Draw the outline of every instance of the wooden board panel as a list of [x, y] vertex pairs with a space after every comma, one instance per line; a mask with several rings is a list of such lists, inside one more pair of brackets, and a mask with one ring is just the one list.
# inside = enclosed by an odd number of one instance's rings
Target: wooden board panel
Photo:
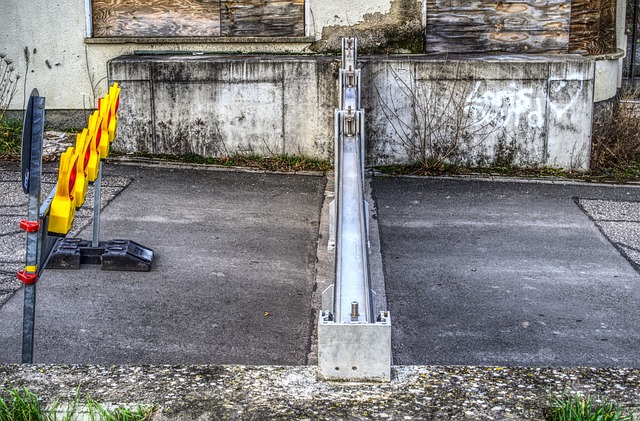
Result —
[[586, 55], [611, 53], [616, 51], [616, 38], [615, 29], [616, 7], [616, 0], [573, 0], [572, 11], [569, 51]]
[[221, 36], [304, 36], [304, 0], [292, 0], [288, 1], [272, 0], [234, 0], [226, 1], [222, 0], [221, 5]]
[[506, 2], [482, 0], [427, 0], [426, 53], [485, 53], [490, 52], [531, 53], [568, 52], [571, 9], [569, 0], [525, 0], [517, 2]]
[[95, 37], [140, 37], [220, 36], [220, 0], [93, 0], [93, 20]]

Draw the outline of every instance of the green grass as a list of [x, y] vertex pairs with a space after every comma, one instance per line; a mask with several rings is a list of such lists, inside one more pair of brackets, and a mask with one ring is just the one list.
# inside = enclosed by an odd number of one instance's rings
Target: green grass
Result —
[[[59, 401], [55, 401], [47, 410], [41, 399], [26, 388], [19, 389], [12, 387], [8, 388], [0, 387], [0, 421], [58, 421], [60, 413], [59, 409]], [[154, 411], [153, 407], [138, 405], [135, 409], [117, 408], [111, 410], [105, 409], [103, 405], [88, 397], [86, 407], [90, 420], [117, 421], [145, 421], [151, 419]], [[78, 388], [73, 402], [69, 404], [61, 419], [65, 421], [74, 421], [78, 414], [79, 392]]]
[[599, 402], [589, 395], [585, 397], [579, 394], [572, 397], [564, 393], [561, 397], [557, 398], [550, 397], [550, 407], [548, 411], [546, 419], [549, 421], [634, 421], [634, 413], [629, 413], [625, 414], [619, 406], [612, 402], [604, 401]]
[[34, 421], [47, 420], [51, 419], [52, 413], [45, 411], [38, 397], [26, 389], [18, 389], [12, 388], [8, 393], [7, 398], [0, 398], [0, 421]]
[[484, 175], [541, 178], [550, 177], [556, 177], [581, 180], [586, 182], [619, 183], [640, 182], [640, 163], [631, 162], [624, 165], [599, 170], [587, 171], [577, 171], [560, 168], [540, 167], [529, 168], [507, 167], [487, 167], [477, 168], [471, 167], [443, 166], [438, 169], [426, 169], [419, 165], [410, 165], [383, 166], [375, 168], [384, 174], [395, 175], [442, 176], [469, 175]]
[[0, 119], [0, 157], [9, 158], [14, 158], [19, 156], [21, 150], [22, 134], [22, 122], [16, 118], [9, 118], [5, 117]]

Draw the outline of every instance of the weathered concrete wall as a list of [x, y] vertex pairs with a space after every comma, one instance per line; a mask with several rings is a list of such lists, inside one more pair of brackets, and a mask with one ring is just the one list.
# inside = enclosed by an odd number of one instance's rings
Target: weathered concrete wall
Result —
[[121, 151], [160, 154], [197, 154], [205, 156], [222, 156], [239, 153], [264, 155], [293, 154], [326, 158], [332, 154], [328, 134], [333, 132], [333, 111], [337, 102], [336, 80], [337, 62], [332, 58], [225, 56], [187, 57], [145, 57], [127, 56], [109, 62], [110, 80], [119, 82], [122, 86], [119, 116], [118, 140], [113, 146]]
[[[430, 133], [433, 153], [444, 154], [447, 162], [469, 165], [548, 166], [583, 169], [588, 167], [593, 103], [594, 61], [574, 56], [508, 56], [458, 61], [437, 61], [423, 57], [399, 58], [362, 58], [363, 103], [367, 113], [368, 162], [372, 165], [408, 163], [420, 158], [420, 133]], [[121, 82], [122, 94], [117, 148], [128, 151], [216, 156], [235, 153], [282, 154], [300, 154], [327, 159], [332, 158], [333, 128], [333, 111], [337, 104], [337, 60], [332, 58], [247, 56], [155, 57], [127, 56], [110, 61], [110, 80]]]
[[363, 79], [372, 85], [363, 99], [367, 107], [370, 139], [369, 160], [377, 164], [395, 164], [419, 159], [422, 151], [446, 158], [447, 162], [465, 165], [497, 165], [536, 166], [545, 165], [568, 168], [587, 168], [589, 160], [594, 67], [593, 62], [572, 56], [502, 56], [498, 58], [456, 61], [438, 61], [425, 59], [374, 61], [365, 63]]

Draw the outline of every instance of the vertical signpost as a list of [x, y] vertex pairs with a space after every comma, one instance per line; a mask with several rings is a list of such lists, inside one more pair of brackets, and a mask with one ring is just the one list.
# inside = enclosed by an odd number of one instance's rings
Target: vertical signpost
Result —
[[27, 232], [27, 248], [25, 269], [18, 272], [18, 279], [25, 284], [24, 295], [22, 354], [22, 363], [33, 363], [33, 354], [36, 296], [36, 284], [38, 277], [40, 249], [42, 242], [40, 227], [40, 201], [42, 154], [41, 154], [44, 124], [45, 98], [39, 96], [38, 91], [34, 89], [29, 99], [24, 119], [22, 143], [22, 160], [21, 167], [23, 192], [28, 194], [28, 219], [20, 221], [20, 227]]

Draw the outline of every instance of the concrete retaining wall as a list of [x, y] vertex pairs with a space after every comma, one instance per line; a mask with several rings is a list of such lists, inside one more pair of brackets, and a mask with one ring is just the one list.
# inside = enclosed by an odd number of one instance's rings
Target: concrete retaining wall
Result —
[[[430, 60], [424, 57], [366, 58], [362, 60], [363, 104], [367, 112], [368, 161], [370, 165], [408, 163], [419, 158], [422, 150], [446, 156], [448, 162], [470, 165], [499, 165], [549, 166], [586, 169], [589, 161], [593, 99], [594, 62], [577, 56], [506, 56], [458, 61]], [[328, 57], [274, 56], [182, 56], [160, 57], [124, 56], [109, 61], [109, 79], [122, 85], [118, 141], [114, 146], [122, 151], [213, 156], [240, 153], [267, 155], [296, 154], [326, 159], [332, 159], [334, 109], [337, 105], [337, 59]], [[430, 139], [435, 148], [420, 148], [420, 134], [435, 133], [440, 140]], [[432, 123], [428, 131], [420, 129]]]

